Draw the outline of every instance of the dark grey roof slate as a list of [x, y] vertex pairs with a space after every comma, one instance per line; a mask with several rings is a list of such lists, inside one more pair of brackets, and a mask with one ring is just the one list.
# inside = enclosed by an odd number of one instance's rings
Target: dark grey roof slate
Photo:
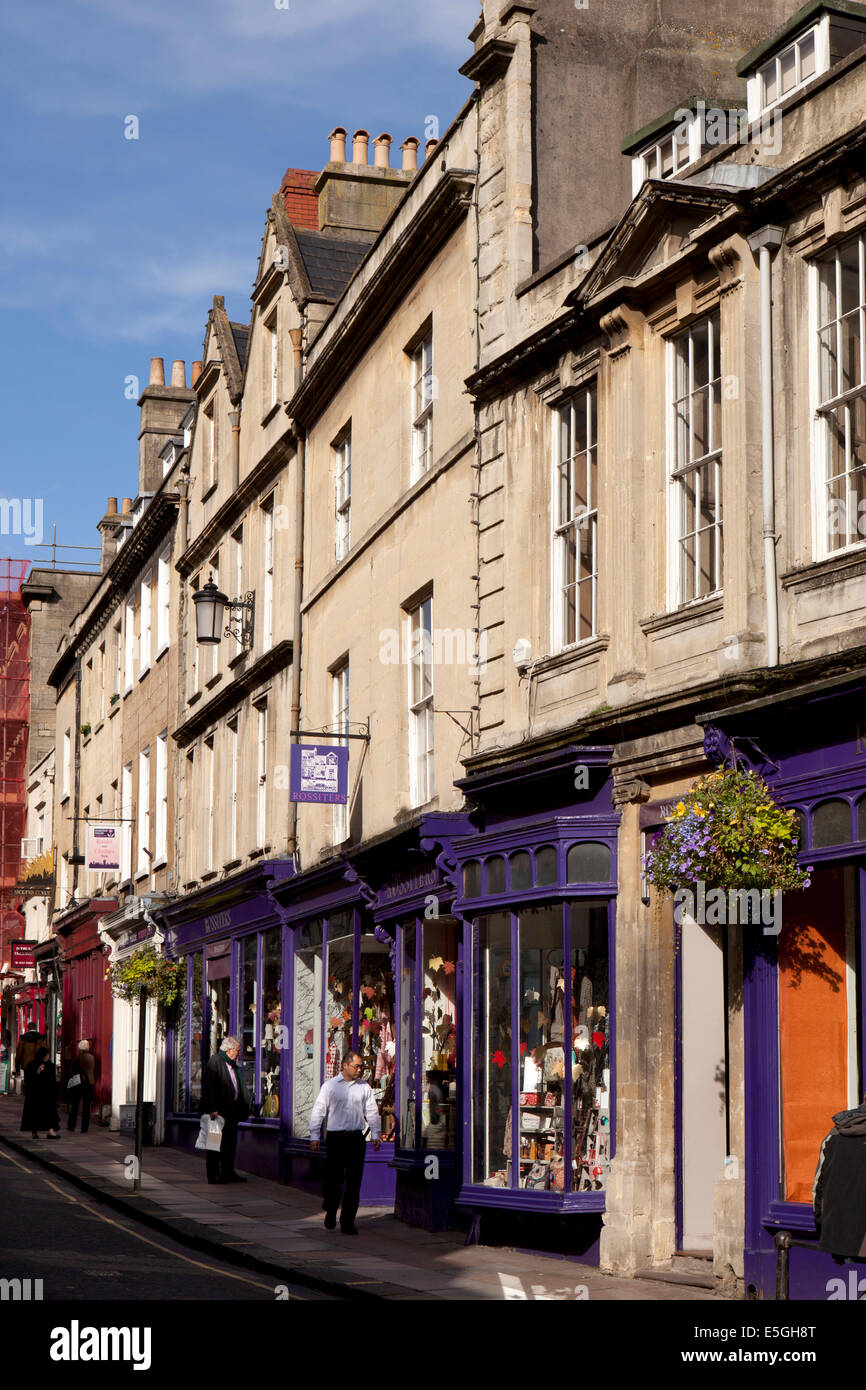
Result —
[[230, 327], [234, 341], [240, 367], [243, 370], [249, 333], [249, 326], [230, 322]]
[[326, 233], [303, 229], [293, 228], [313, 292], [337, 300], [369, 250], [370, 243], [330, 236]]

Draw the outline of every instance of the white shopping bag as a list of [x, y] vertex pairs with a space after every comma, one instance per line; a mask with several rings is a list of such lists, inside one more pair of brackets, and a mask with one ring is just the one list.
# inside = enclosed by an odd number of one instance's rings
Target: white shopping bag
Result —
[[199, 1134], [196, 1140], [195, 1149], [219, 1152], [221, 1145], [221, 1141], [224, 1119], [219, 1115], [215, 1120], [206, 1115], [201, 1117]]

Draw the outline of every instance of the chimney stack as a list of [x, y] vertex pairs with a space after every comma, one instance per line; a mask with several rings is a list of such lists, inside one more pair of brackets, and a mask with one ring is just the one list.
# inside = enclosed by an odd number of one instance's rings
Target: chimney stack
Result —
[[439, 142], [437, 139], [431, 139], [426, 142], [425, 149], [425, 156], [424, 154], [425, 163], [437, 146]]
[[151, 358], [150, 381], [140, 397], [139, 455], [137, 493], [141, 496], [157, 492], [163, 480], [163, 463], [160, 454], [168, 440], [177, 436], [181, 420], [195, 397], [194, 392], [186, 384], [186, 365], [183, 359], [171, 359], [170, 384], [166, 384], [163, 357]]
[[152, 386], [165, 384], [164, 367], [164, 363], [161, 357], [151, 357], [149, 383]]
[[100, 572], [104, 574], [110, 566], [117, 552], [120, 521], [117, 511], [117, 497], [108, 497], [107, 502], [106, 513], [97, 525], [101, 540]]
[[369, 132], [363, 129], [357, 129], [353, 135], [353, 152], [352, 163], [356, 165], [368, 166], [368, 150]]
[[106, 516], [116, 515], [117, 511], [117, 497], [109, 497], [107, 500]]
[[122, 504], [122, 514], [125, 515], [130, 514], [132, 510], [132, 499], [128, 497], [124, 497]]
[[335, 163], [346, 163], [346, 145], [347, 131], [343, 128], [338, 126], [334, 128], [329, 137], [330, 143], [330, 162]]
[[192, 362], [191, 371], [191, 379], [190, 383], [191, 387], [195, 386], [202, 370], [202, 363], [200, 360]]
[[403, 171], [417, 171], [417, 153], [420, 142], [416, 137], [409, 137], [401, 144], [402, 158], [402, 167]]
[[392, 135], [383, 132], [374, 142], [374, 167], [381, 168], [390, 168], [390, 149], [392, 142]]
[[185, 372], [185, 361], [177, 359], [172, 362], [171, 379], [171, 386], [185, 389], [186, 385]]

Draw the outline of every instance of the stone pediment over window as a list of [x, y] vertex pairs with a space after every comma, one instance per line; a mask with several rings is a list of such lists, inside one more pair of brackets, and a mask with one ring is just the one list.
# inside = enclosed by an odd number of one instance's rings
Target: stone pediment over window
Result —
[[738, 212], [741, 200], [732, 192], [657, 181], [645, 184], [611, 235], [607, 245], [582, 284], [573, 291], [565, 303], [597, 301], [626, 286], [633, 286], [674, 260], [684, 251], [704, 240], [704, 232], [713, 243], [720, 238], [719, 223]]

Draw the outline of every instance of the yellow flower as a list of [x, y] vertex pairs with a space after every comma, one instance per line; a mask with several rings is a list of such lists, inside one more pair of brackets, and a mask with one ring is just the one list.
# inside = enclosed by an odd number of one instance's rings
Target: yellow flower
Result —
[[681, 801], [675, 806], [675, 813], [679, 816], [685, 815], [686, 809], [685, 804]]

